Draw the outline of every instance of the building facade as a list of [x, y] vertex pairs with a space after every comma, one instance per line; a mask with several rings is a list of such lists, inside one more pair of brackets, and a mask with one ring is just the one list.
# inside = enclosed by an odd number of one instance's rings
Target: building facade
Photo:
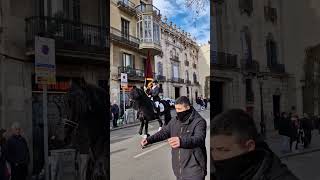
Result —
[[206, 43], [208, 44], [204, 44], [200, 46], [199, 55], [200, 62], [199, 65], [199, 76], [201, 88], [201, 93], [203, 96], [204, 97], [208, 99], [210, 98], [210, 42]]
[[[161, 16], [160, 11], [152, 5], [152, 1], [148, 0], [143, 1], [137, 0], [111, 0], [110, 3], [111, 12], [112, 16], [110, 24], [110, 35], [111, 39], [110, 52], [110, 98], [111, 102], [115, 102], [118, 104], [123, 101], [123, 90], [126, 95], [130, 91], [133, 86], [140, 87], [144, 86], [145, 82], [145, 72], [147, 65], [148, 56], [154, 73], [154, 56], [161, 53], [160, 32], [160, 26]], [[120, 82], [120, 77], [121, 73], [126, 73], [128, 77], [128, 88], [122, 88]], [[128, 98], [125, 94], [126, 103], [128, 103]]]
[[289, 85], [290, 79], [294, 78], [296, 74], [289, 74], [285, 64], [282, 22], [281, 5], [280, 1], [255, 1], [249, 0], [227, 1], [219, 0], [213, 2], [213, 6], [211, 6], [213, 33], [212, 39], [213, 45], [211, 57], [212, 79], [211, 85], [214, 93], [212, 100], [213, 104], [210, 109], [216, 114], [231, 108], [243, 108], [252, 115], [257, 122], [265, 122], [268, 129], [274, 128], [274, 115], [283, 111], [288, 111], [293, 104], [289, 101]]
[[200, 91], [199, 74], [199, 65], [200, 61], [199, 56], [199, 47], [196, 43], [194, 38], [191, 38], [191, 34], [184, 31], [179, 28], [171, 22], [167, 22], [166, 18], [164, 18], [161, 24], [161, 41], [162, 53], [158, 56], [155, 57], [155, 67], [156, 77], [159, 81], [163, 90], [163, 96], [167, 98], [175, 99], [181, 96], [187, 96], [193, 102], [195, 102], [195, 98], [201, 96], [202, 92]]
[[109, 17], [109, 8], [105, 0], [95, 0], [91, 1], [85, 0], [65, 1], [61, 0], [49, 1], [27, 0], [22, 2], [18, 1], [1, 1], [0, 2], [0, 55], [1, 67], [0, 71], [1, 101], [1, 111], [0, 128], [9, 128], [13, 122], [19, 122], [21, 125], [29, 145], [33, 162], [33, 172], [37, 173], [43, 168], [43, 130], [42, 107], [42, 91], [41, 87], [35, 84], [34, 69], [34, 65], [35, 49], [34, 45], [36, 36], [40, 36], [55, 39], [55, 44], [56, 76], [57, 84], [48, 87], [48, 121], [49, 137], [63, 135], [63, 130], [60, 125], [65, 114], [64, 109], [65, 99], [64, 95], [67, 91], [69, 87], [69, 80], [72, 78], [84, 78], [88, 82], [108, 89], [108, 74], [106, 70], [109, 68], [108, 53], [108, 43], [107, 39], [108, 30], [107, 26]]

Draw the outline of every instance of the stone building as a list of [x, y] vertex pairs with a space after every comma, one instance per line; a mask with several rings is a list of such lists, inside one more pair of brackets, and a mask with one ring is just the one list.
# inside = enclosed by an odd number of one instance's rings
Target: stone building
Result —
[[183, 95], [189, 97], [191, 101], [194, 101], [196, 97], [197, 97], [203, 94], [200, 90], [199, 75], [199, 65], [200, 61], [199, 56], [199, 47], [196, 43], [195, 39], [191, 38], [191, 34], [186, 32], [172, 23], [173, 22], [167, 22], [166, 18], [164, 18], [161, 24], [161, 39], [162, 53], [158, 56], [155, 57], [155, 65], [156, 79], [160, 81], [163, 91], [163, 97], [175, 99]]
[[200, 46], [199, 55], [200, 62], [199, 65], [199, 79], [201, 87], [201, 93], [206, 99], [210, 98], [210, 42], [206, 43], [208, 44], [204, 44]]
[[107, 37], [108, 31], [107, 25], [109, 20], [109, 7], [105, 0], [82, 0], [66, 1], [62, 0], [48, 1], [32, 0], [18, 1], [14, 0], [10, 1], [4, 0], [0, 0], [0, 7], [0, 105], [0, 128], [9, 128], [13, 122], [20, 122], [30, 148], [34, 167], [32, 171], [36, 173], [41, 170], [43, 161], [43, 130], [42, 107], [42, 91], [41, 87], [35, 84], [34, 69], [34, 61], [35, 51], [34, 44], [35, 36], [49, 37], [55, 40], [56, 58], [56, 68], [57, 84], [53, 86], [48, 86], [48, 109], [49, 137], [56, 135], [60, 135], [62, 131], [59, 125], [64, 115], [64, 95], [68, 89], [69, 83], [69, 79], [75, 77], [84, 77], [87, 82], [101, 86], [107, 89], [108, 83], [108, 47]]
[[253, 116], [256, 121], [265, 121], [269, 130], [274, 127], [273, 118], [276, 113], [289, 110], [292, 104], [289, 100], [289, 80], [296, 75], [288, 73], [284, 51], [285, 47], [283, 31], [283, 24], [282, 3], [279, 1], [258, 1], [249, 0], [227, 1], [220, 0], [214, 1], [211, 7], [213, 36], [212, 37], [213, 47], [211, 57], [211, 66], [213, 75], [211, 84], [214, 94], [212, 99], [213, 104], [210, 109], [216, 114], [227, 109], [234, 108], [242, 108], [248, 111]]
[[[147, 64], [146, 65], [149, 52], [150, 61], [154, 73], [154, 56], [161, 53], [160, 32], [160, 25], [161, 17], [160, 10], [153, 6], [151, 0], [146, 0], [142, 1], [138, 0], [111, 0], [110, 5], [112, 18], [110, 24], [110, 33], [111, 37], [110, 54], [110, 100], [112, 102], [116, 101], [119, 105], [123, 98], [122, 94], [124, 89], [126, 95], [133, 86], [141, 87], [144, 86], [145, 80], [145, 71]], [[120, 85], [120, 77], [121, 73], [126, 73], [128, 76], [128, 88], [122, 89]], [[129, 100], [126, 98], [127, 104]]]

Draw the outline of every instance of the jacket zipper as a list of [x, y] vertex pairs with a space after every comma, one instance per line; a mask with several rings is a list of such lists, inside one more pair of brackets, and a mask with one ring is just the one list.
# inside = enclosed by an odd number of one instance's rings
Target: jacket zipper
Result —
[[[182, 174], [181, 161], [181, 152], [180, 151], [181, 151], [179, 147], [179, 165], [180, 172], [180, 176], [182, 179]], [[182, 129], [183, 129], [181, 126], [180, 133], [180, 137], [181, 139]], [[180, 143], [181, 143], [181, 142], [180, 141]]]

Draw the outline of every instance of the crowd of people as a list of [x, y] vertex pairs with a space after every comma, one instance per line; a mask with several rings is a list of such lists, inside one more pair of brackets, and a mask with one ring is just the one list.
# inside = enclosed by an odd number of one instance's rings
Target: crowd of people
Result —
[[295, 113], [288, 113], [284, 112], [277, 118], [279, 118], [278, 122], [277, 127], [279, 133], [282, 137], [282, 153], [286, 153], [298, 150], [300, 145], [304, 148], [308, 148], [311, 142], [312, 136], [312, 131], [314, 127], [312, 119], [307, 115], [309, 114], [304, 113], [302, 117], [300, 117]]

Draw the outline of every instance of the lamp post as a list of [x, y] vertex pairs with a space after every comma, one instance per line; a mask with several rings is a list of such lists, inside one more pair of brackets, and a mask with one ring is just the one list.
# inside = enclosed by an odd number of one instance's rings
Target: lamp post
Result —
[[264, 115], [263, 100], [262, 90], [263, 86], [263, 80], [266, 80], [266, 77], [263, 75], [258, 75], [257, 78], [259, 83], [260, 97], [260, 107], [261, 109], [260, 114], [261, 112], [260, 117], [261, 115], [260, 120], [260, 132], [263, 137], [265, 137], [266, 134], [265, 129], [266, 124], [265, 126]]

